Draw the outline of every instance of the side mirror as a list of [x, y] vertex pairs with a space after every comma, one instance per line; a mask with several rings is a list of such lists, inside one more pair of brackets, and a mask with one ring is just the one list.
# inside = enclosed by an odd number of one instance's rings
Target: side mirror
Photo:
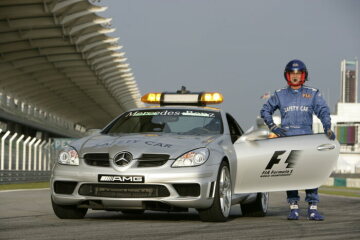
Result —
[[87, 130], [85, 134], [88, 136], [93, 135], [95, 135], [101, 132], [101, 129], [91, 129]]
[[269, 134], [269, 130], [261, 128], [259, 128], [254, 130], [252, 129], [241, 136], [238, 141], [252, 141], [264, 139], [267, 139]]

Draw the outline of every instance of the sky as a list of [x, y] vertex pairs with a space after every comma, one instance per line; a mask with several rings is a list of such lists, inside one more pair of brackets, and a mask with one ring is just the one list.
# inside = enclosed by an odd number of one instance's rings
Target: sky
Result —
[[112, 26], [117, 29], [112, 35], [120, 38], [119, 42], [125, 52], [141, 93], [165, 91], [175, 91], [185, 85], [189, 91], [220, 91], [224, 96], [224, 101], [219, 107], [232, 114], [244, 130], [255, 124], [255, 120], [265, 100], [259, 98], [266, 92], [272, 92], [287, 85], [283, 76], [284, 67], [291, 59], [300, 59], [306, 64], [309, 72], [309, 80], [306, 85], [320, 89], [333, 113], [340, 96], [340, 62], [344, 59], [353, 60], [360, 57], [360, 0], [199, 0], [102, 0], [99, 4], [110, 8], [98, 15], [112, 18]]

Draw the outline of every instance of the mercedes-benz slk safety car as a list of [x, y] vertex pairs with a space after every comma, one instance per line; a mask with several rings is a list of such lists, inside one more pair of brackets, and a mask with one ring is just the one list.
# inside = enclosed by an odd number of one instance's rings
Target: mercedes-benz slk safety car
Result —
[[52, 172], [51, 181], [51, 199], [54, 212], [60, 218], [83, 218], [88, 209], [120, 211], [124, 213], [142, 213], [146, 210], [186, 211], [190, 208], [197, 209], [203, 221], [227, 221], [232, 204], [240, 204], [243, 215], [265, 216], [268, 208], [268, 192], [294, 189], [315, 188], [322, 184], [330, 174], [338, 157], [339, 145], [337, 141], [330, 141], [322, 134], [285, 137], [268, 139], [268, 130], [262, 128], [245, 133], [233, 117], [221, 109], [207, 107], [206, 104], [219, 104], [224, 99], [220, 93], [192, 93], [184, 90], [173, 93], [149, 93], [141, 99], [147, 103], [157, 103], [161, 106], [135, 109], [123, 113], [98, 133], [76, 140], [60, 152]]

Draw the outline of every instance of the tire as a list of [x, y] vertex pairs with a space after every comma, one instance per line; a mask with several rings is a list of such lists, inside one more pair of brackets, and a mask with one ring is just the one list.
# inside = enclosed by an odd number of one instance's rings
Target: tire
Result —
[[206, 209], [198, 209], [199, 214], [202, 221], [207, 222], [223, 222], [227, 221], [230, 212], [231, 204], [232, 191], [230, 171], [229, 170], [229, 166], [227, 162], [223, 161], [220, 166], [217, 179], [214, 199], [213, 204], [210, 208]]
[[131, 215], [129, 214], [139, 215], [143, 214], [145, 211], [146, 210], [140, 209], [125, 209], [120, 211], [122, 212], [122, 213], [126, 215], [128, 214]]
[[265, 192], [267, 193], [257, 193], [257, 196], [255, 201], [251, 203], [247, 204], [241, 204], [242, 215], [244, 216], [253, 217], [264, 217], [266, 214], [268, 209], [269, 201], [269, 193]]
[[51, 198], [52, 206], [53, 210], [56, 216], [61, 219], [83, 219], [86, 214], [88, 209], [86, 208], [79, 208], [75, 205], [62, 205], [56, 204]]

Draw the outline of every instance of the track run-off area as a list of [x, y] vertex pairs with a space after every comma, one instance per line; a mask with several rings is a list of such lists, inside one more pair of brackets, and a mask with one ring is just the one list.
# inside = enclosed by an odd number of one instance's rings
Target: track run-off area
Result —
[[[147, 211], [141, 215], [124, 215], [118, 212], [94, 211], [90, 210], [83, 220], [61, 220], [54, 215], [51, 206], [49, 189], [33, 190], [0, 191], [0, 239], [104, 239], [108, 240], [117, 239], [222, 239], [360, 239], [360, 198], [340, 197], [321, 194], [321, 201], [319, 205], [319, 210], [325, 217], [325, 221], [319, 222], [310, 221], [306, 219], [306, 203], [301, 201], [300, 205], [301, 211], [301, 219], [297, 221], [287, 221], [288, 208], [284, 192], [271, 193], [269, 210], [267, 217], [242, 217], [239, 205], [232, 206], [230, 219], [223, 223], [213, 223], [201, 222], [197, 212], [192, 209], [186, 213], [172, 213]], [[302, 200], [304, 199], [304, 195], [301, 191]]]

